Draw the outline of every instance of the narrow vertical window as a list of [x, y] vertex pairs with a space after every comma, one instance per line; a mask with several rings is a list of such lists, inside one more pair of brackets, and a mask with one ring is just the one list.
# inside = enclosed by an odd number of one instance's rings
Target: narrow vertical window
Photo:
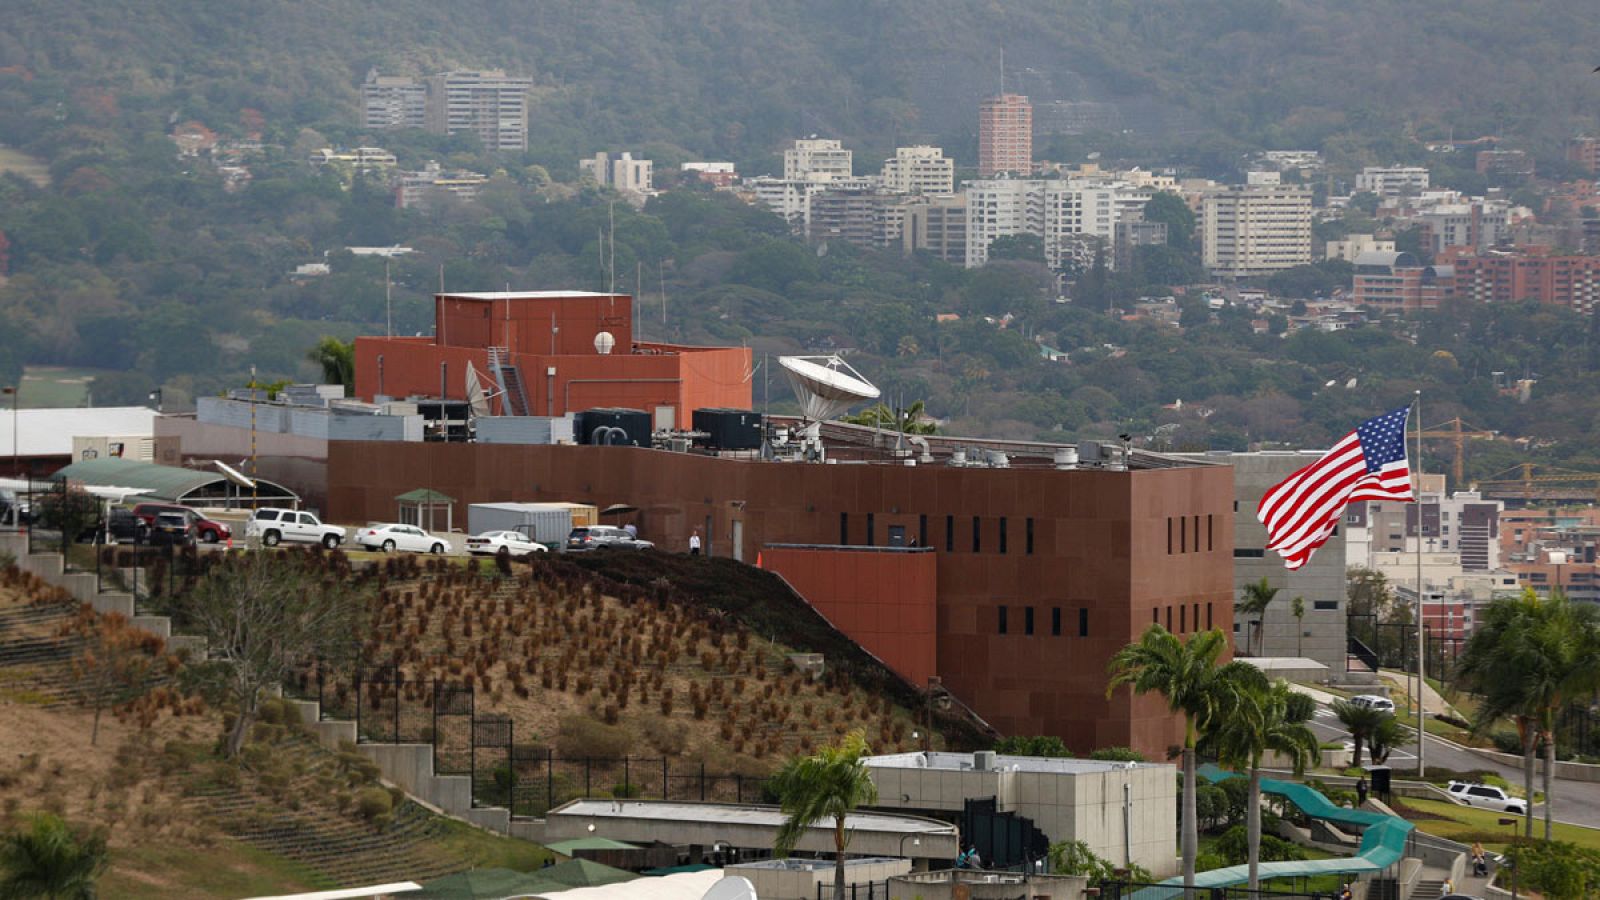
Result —
[[1213, 604], [1209, 601], [1206, 605], [1206, 626], [1207, 630], [1214, 628], [1213, 621]]
[[928, 546], [928, 518], [926, 514], [919, 514], [918, 546], [923, 547]]
[[1030, 636], [1034, 634], [1034, 607], [1029, 606], [1024, 609], [1024, 634]]
[[1008, 527], [1007, 518], [1002, 516], [999, 520], [999, 530], [998, 534], [999, 540], [998, 550], [1000, 554], [1006, 554], [1008, 551]]
[[1172, 517], [1167, 517], [1166, 521], [1167, 529], [1166, 540], [1167, 546], [1167, 552], [1169, 556], [1173, 553], [1173, 521]]
[[1184, 633], [1188, 631], [1187, 620], [1187, 615], [1188, 609], [1184, 604], [1178, 604], [1179, 616], [1179, 626], [1178, 633]]
[[1154, 607], [1152, 610], [1152, 624], [1160, 624], [1160, 607]]
[[972, 529], [971, 533], [972, 539], [972, 552], [976, 553], [981, 552], [981, 520], [979, 516], [972, 516]]
[[1179, 521], [1180, 541], [1179, 545], [1180, 553], [1187, 553], [1187, 517], [1179, 516]]
[[1200, 631], [1200, 612], [1198, 602], [1193, 604], [1192, 615], [1193, 626], [1196, 631]]
[[1051, 629], [1052, 636], [1060, 636], [1062, 633], [1062, 619], [1060, 606], [1052, 608]]
[[953, 515], [946, 515], [946, 552], [954, 552], [954, 519]]
[[1194, 552], [1199, 552], [1201, 548], [1200, 516], [1196, 513], [1193, 517]]
[[1008, 608], [1004, 605], [998, 606], [998, 633], [1002, 635], [1007, 634], [1008, 628]]
[[1089, 637], [1089, 612], [1087, 608], [1079, 608], [1079, 637]]
[[875, 545], [875, 522], [873, 513], [866, 513], [866, 545], [870, 547]]
[[1033, 555], [1034, 551], [1034, 521], [1032, 517], [1028, 517], [1025, 521], [1025, 555]]
[[1166, 606], [1165, 623], [1166, 630], [1170, 632], [1173, 630], [1173, 607], [1170, 605]]
[[839, 543], [842, 545], [849, 545], [848, 512], [840, 512], [840, 532]]
[[1214, 549], [1214, 514], [1207, 514], [1206, 520], [1207, 548], [1208, 553]]

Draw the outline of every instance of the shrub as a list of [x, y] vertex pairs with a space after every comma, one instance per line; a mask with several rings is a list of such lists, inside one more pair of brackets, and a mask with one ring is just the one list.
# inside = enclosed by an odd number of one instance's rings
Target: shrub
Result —
[[1490, 738], [1496, 749], [1501, 752], [1518, 755], [1523, 754], [1522, 740], [1515, 732], [1503, 731], [1496, 731], [1490, 734]]
[[[1037, 736], [1010, 736], [997, 741], [994, 747], [995, 752], [1008, 755], [1037, 757], [1070, 758], [1074, 755], [1066, 748], [1062, 740], [1057, 736], [1041, 735]], [[827, 717], [831, 722], [831, 714]]]
[[1146, 756], [1127, 747], [1113, 747], [1101, 748], [1091, 752], [1089, 759], [1099, 761], [1130, 762], [1147, 762]]
[[626, 730], [620, 727], [599, 722], [582, 715], [568, 715], [561, 720], [556, 743], [560, 755], [569, 759], [582, 758], [616, 758], [626, 755], [632, 746], [633, 738]]
[[362, 818], [375, 823], [381, 820], [386, 820], [392, 813], [394, 806], [393, 800], [389, 792], [381, 787], [374, 786], [361, 789], [356, 796], [356, 811]]
[[611, 797], [619, 799], [627, 799], [640, 797], [642, 793], [641, 785], [634, 783], [625, 784], [619, 783], [612, 786], [611, 791]]

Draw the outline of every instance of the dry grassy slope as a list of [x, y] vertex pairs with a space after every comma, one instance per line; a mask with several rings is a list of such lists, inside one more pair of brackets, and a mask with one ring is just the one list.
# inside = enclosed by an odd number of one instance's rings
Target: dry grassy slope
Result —
[[[91, 712], [60, 700], [72, 697], [70, 662], [42, 668], [31, 662], [9, 665], [0, 660], [0, 831], [14, 828], [30, 813], [48, 810], [77, 825], [105, 829], [113, 855], [100, 892], [107, 897], [238, 897], [443, 874], [487, 863], [536, 868], [545, 855], [539, 847], [466, 829], [406, 803], [380, 828], [361, 817], [356, 808], [363, 789], [377, 790], [375, 767], [357, 754], [329, 754], [307, 739], [300, 729], [281, 725], [282, 707], [273, 707], [239, 764], [219, 760], [212, 752], [223, 729], [223, 715], [207, 710], [173, 717], [170, 707], [147, 728], [109, 713], [102, 718], [98, 743], [90, 746]], [[0, 644], [49, 641], [73, 610], [60, 596], [12, 570], [0, 571]], [[22, 682], [27, 690], [4, 690]]]
[[[674, 765], [705, 763], [709, 771], [761, 775], [786, 758], [860, 729], [876, 752], [915, 749], [922, 710], [918, 696], [796, 600], [780, 610], [771, 575], [723, 561], [701, 560], [715, 588], [696, 583], [694, 594], [672, 586], [669, 556], [627, 554], [655, 575], [646, 585], [613, 578], [563, 558], [542, 560], [505, 578], [435, 563], [419, 573], [412, 559], [396, 559], [377, 599], [365, 657], [375, 662], [398, 663], [404, 682], [401, 733], [424, 734], [432, 714], [424, 685], [433, 678], [474, 685], [479, 715], [502, 713], [514, 722], [516, 744], [552, 746], [564, 757], [668, 756]], [[365, 713], [375, 728], [392, 730], [390, 689], [368, 683]], [[800, 649], [827, 653], [828, 675], [816, 682], [789, 665], [787, 655]]]

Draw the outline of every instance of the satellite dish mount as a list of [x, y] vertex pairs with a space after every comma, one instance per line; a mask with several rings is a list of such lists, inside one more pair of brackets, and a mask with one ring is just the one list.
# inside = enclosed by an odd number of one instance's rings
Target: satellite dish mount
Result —
[[801, 405], [804, 423], [801, 432], [801, 448], [806, 459], [825, 460], [825, 451], [820, 436], [820, 423], [835, 417], [856, 404], [878, 399], [880, 391], [837, 355], [821, 356], [784, 356], [778, 360]]

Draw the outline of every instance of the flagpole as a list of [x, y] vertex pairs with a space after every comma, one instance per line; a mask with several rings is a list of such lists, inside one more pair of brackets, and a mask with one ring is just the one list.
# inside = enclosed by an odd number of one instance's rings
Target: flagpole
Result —
[[1413, 470], [1415, 474], [1415, 500], [1417, 514], [1416, 547], [1416, 582], [1418, 647], [1417, 656], [1417, 771], [1419, 778], [1425, 777], [1425, 719], [1424, 715], [1426, 638], [1424, 606], [1422, 545], [1423, 541], [1422, 470], [1422, 422], [1420, 412], [1420, 388], [1415, 393], [1412, 414], [1416, 419], [1416, 458]]

